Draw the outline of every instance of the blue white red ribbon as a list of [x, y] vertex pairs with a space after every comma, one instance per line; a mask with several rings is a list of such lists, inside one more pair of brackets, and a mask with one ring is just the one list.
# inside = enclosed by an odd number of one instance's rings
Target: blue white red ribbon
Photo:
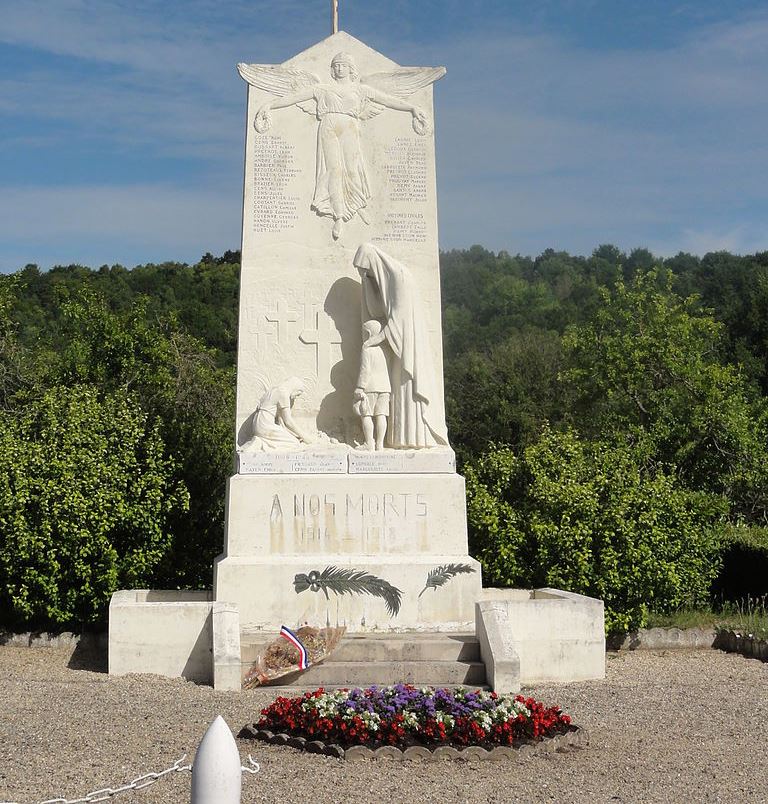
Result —
[[308, 653], [305, 647], [295, 633], [283, 624], [280, 631], [280, 636], [296, 647], [299, 652], [299, 669], [302, 670], [307, 669], [309, 665], [308, 657]]

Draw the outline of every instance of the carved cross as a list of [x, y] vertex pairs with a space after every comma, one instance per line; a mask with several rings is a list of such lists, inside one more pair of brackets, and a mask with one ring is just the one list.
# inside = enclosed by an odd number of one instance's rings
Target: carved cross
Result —
[[265, 335], [265, 333], [260, 326], [263, 320], [260, 304], [258, 299], [247, 299], [243, 309], [247, 332], [254, 337], [255, 341], [254, 348], [262, 348], [263, 344], [262, 339]]
[[265, 318], [268, 322], [276, 324], [277, 338], [278, 344], [283, 343], [286, 336], [288, 324], [294, 322], [298, 321], [298, 313], [292, 310], [284, 309], [282, 300], [277, 300], [276, 305], [275, 312], [270, 314], [265, 314]]
[[331, 318], [322, 312], [316, 312], [316, 326], [315, 330], [305, 329], [300, 333], [299, 338], [303, 343], [315, 345], [316, 357], [316, 370], [318, 378], [329, 378], [331, 367], [331, 347], [342, 343], [342, 339]]

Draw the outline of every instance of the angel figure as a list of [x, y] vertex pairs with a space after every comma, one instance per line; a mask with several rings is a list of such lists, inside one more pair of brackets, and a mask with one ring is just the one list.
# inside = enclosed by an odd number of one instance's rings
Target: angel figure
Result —
[[263, 104], [257, 111], [254, 123], [257, 132], [265, 133], [271, 125], [270, 111], [295, 105], [319, 120], [317, 143], [315, 191], [310, 207], [319, 215], [333, 218], [332, 236], [339, 239], [344, 225], [357, 214], [367, 223], [363, 210], [372, 196], [360, 143], [360, 122], [374, 117], [386, 108], [411, 113], [414, 131], [421, 136], [430, 133], [431, 127], [426, 112], [410, 103], [406, 98], [445, 75], [445, 68], [401, 68], [360, 77], [352, 56], [342, 52], [333, 57], [330, 67], [333, 83], [323, 83], [314, 73], [278, 65], [238, 65], [239, 74], [249, 83], [278, 97]]

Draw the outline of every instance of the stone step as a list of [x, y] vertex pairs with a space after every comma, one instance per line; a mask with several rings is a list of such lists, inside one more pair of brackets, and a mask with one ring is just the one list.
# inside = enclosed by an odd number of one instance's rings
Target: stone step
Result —
[[[480, 662], [479, 642], [473, 634], [421, 633], [406, 634], [346, 634], [337, 648], [324, 662]], [[241, 658], [244, 663], [253, 662], [265, 644], [277, 636], [251, 635], [243, 634], [241, 638]]]
[[[268, 692], [276, 697], [279, 696], [292, 697], [308, 691], [313, 691], [317, 689], [317, 685], [308, 685], [299, 678], [293, 686], [283, 686], [273, 685], [255, 688], [254, 690]], [[487, 683], [479, 684], [453, 684], [445, 683], [443, 684], [413, 684], [418, 687], [427, 686], [442, 689], [454, 690], [458, 688], [468, 688], [472, 690], [491, 690]], [[334, 684], [324, 684], [323, 689], [327, 691], [339, 689], [349, 689], [354, 685]]]
[[[327, 688], [338, 687], [350, 687], [407, 683], [417, 686], [432, 686], [439, 687], [463, 685], [480, 687], [486, 683], [485, 665], [481, 662], [434, 661], [401, 661], [385, 662], [335, 661], [326, 660], [316, 665], [310, 666], [306, 671], [281, 678], [281, 686], [293, 688], [299, 687], [312, 689], [322, 686]], [[251, 666], [243, 663], [243, 675]]]

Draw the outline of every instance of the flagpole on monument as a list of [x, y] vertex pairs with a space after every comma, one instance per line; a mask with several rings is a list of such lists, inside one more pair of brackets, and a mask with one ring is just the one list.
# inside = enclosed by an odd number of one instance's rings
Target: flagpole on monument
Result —
[[331, 0], [331, 30], [332, 34], [336, 34], [338, 32], [339, 6], [339, 0]]

